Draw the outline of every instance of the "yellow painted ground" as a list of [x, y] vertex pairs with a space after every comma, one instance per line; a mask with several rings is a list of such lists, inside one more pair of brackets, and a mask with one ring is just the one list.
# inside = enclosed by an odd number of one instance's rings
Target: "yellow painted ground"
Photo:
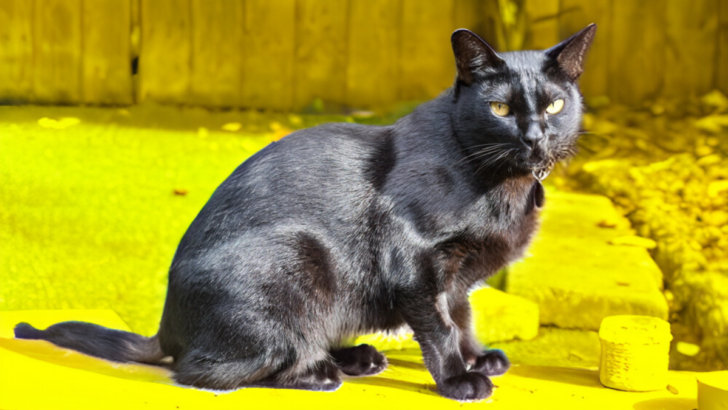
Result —
[[439, 397], [434, 391], [434, 383], [423, 365], [419, 350], [388, 352], [390, 367], [380, 376], [346, 380], [342, 388], [332, 393], [261, 389], [244, 389], [229, 393], [218, 393], [179, 387], [173, 384], [166, 370], [142, 365], [121, 365], [89, 357], [57, 347], [47, 342], [10, 339], [13, 325], [19, 321], [25, 321], [40, 327], [63, 320], [83, 320], [121, 329], [128, 329], [125, 323], [111, 311], [70, 311], [38, 311], [0, 312], [0, 409], [8, 410], [69, 409], [193, 409], [314, 408], [378, 409], [385, 408], [440, 409], [466, 407], [487, 407], [495, 409], [580, 409], [689, 410], [697, 408], [696, 373], [670, 372], [668, 381], [671, 388], [649, 393], [629, 393], [604, 388], [598, 383], [598, 371], [544, 367], [516, 366], [504, 376], [493, 379], [497, 388], [492, 398], [480, 403], [462, 404]]

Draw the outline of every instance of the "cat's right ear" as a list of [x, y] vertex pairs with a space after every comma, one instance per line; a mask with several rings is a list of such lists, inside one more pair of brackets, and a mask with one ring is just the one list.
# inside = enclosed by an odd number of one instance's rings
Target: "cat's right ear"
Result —
[[493, 48], [482, 39], [474, 33], [466, 29], [458, 29], [453, 34], [451, 39], [457, 67], [459, 81], [467, 85], [472, 84], [477, 77], [495, 70], [505, 64], [504, 60], [497, 54]]

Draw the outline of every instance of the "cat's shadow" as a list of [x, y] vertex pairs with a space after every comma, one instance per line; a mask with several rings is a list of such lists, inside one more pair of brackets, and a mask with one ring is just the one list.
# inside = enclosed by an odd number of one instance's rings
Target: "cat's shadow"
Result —
[[27, 340], [4, 338], [0, 338], [0, 347], [21, 355], [56, 365], [87, 371], [118, 378], [137, 381], [150, 382], [173, 385], [172, 372], [162, 367], [137, 364], [131, 364], [115, 363], [82, 354], [75, 351], [59, 347], [49, 342], [40, 340]]
[[350, 383], [355, 385], [370, 386], [385, 387], [424, 394], [436, 397], [441, 397], [435, 390], [435, 384], [419, 383], [379, 376], [376, 377], [368, 377], [357, 379], [346, 380], [345, 383]]
[[362, 386], [371, 386], [386, 387], [411, 392], [429, 395], [435, 397], [441, 397], [436, 391], [436, 386], [429, 373], [425, 365], [414, 360], [421, 360], [421, 357], [412, 355], [412, 360], [406, 360], [388, 357], [389, 366], [384, 372], [379, 375], [371, 377], [355, 378], [347, 379], [346, 383]]

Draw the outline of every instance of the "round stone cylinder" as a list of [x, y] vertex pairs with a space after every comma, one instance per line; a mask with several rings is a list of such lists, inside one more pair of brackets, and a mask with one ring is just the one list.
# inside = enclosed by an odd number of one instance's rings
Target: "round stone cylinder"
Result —
[[650, 391], [666, 389], [667, 384], [670, 343], [672, 339], [669, 323], [659, 318], [643, 316], [626, 316], [611, 316], [603, 319], [599, 332], [601, 344], [600, 380], [604, 386], [625, 391]]

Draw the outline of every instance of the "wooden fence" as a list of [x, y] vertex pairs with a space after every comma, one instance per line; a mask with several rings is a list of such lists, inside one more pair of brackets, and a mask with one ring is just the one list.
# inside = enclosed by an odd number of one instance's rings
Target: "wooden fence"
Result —
[[[249, 107], [282, 110], [301, 109], [317, 98], [354, 107], [379, 108], [398, 101], [430, 99], [452, 83], [455, 70], [448, 37], [455, 28], [470, 27], [499, 49], [547, 48], [593, 21], [600, 26], [581, 86], [586, 96], [609, 96], [613, 101], [636, 104], [658, 98], [697, 96], [717, 87], [728, 94], [728, 0], [249, 0], [0, 0], [0, 102], [68, 104], [129, 104], [142, 101], [222, 107]], [[132, 59], [138, 56], [139, 75], [132, 76]]]

